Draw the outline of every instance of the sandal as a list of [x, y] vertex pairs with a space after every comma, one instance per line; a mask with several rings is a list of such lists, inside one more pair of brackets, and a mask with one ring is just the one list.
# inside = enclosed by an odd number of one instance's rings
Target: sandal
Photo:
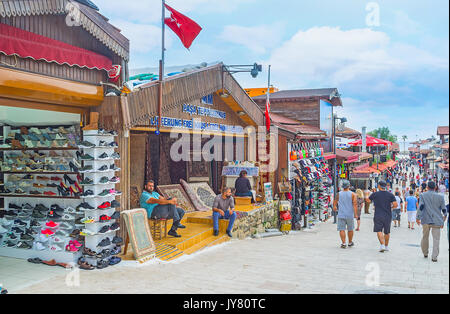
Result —
[[86, 247], [84, 247], [83, 250], [83, 255], [86, 255], [91, 257], [95, 257], [97, 254], [97, 253]]
[[83, 270], [91, 270], [95, 269], [95, 267], [86, 262], [82, 256], [78, 261], [79, 268]]
[[28, 262], [35, 264], [40, 264], [44, 262], [40, 259], [38, 258], [31, 258], [27, 260], [29, 261]]
[[344, 249], [348, 248], [347, 247], [347, 245], [343, 244], [341, 244], [341, 248]]

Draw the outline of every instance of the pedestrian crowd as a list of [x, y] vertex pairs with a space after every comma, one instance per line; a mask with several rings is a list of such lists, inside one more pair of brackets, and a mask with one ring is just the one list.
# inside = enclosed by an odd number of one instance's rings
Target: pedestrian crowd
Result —
[[380, 243], [380, 253], [390, 252], [389, 243], [391, 239], [391, 227], [400, 228], [401, 224], [402, 213], [406, 213], [408, 218], [408, 229], [415, 230], [416, 225], [422, 227], [423, 234], [421, 244], [421, 249], [424, 257], [428, 258], [430, 251], [429, 239], [431, 233], [433, 241], [431, 256], [433, 263], [438, 261], [441, 232], [447, 220], [447, 237], [450, 242], [449, 227], [449, 206], [446, 202], [445, 197], [449, 190], [448, 176], [440, 179], [435, 175], [425, 170], [422, 164], [415, 160], [409, 159], [400, 161], [396, 167], [388, 169], [388, 174], [385, 180], [378, 180], [375, 189], [356, 189], [351, 186], [350, 182], [345, 179], [342, 183], [342, 189], [335, 197], [333, 209], [337, 214], [337, 225], [341, 240], [341, 248], [345, 249], [354, 246], [354, 231], [360, 232], [361, 228], [361, 215], [363, 207], [365, 214], [370, 214], [370, 204], [374, 205], [374, 230]]

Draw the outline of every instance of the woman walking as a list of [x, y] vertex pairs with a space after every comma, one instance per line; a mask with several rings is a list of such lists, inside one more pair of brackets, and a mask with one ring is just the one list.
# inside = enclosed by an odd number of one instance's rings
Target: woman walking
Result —
[[357, 189], [356, 191], [357, 199], [357, 227], [356, 231], [360, 231], [361, 219], [362, 208], [365, 203], [365, 197], [364, 193], [361, 189]]

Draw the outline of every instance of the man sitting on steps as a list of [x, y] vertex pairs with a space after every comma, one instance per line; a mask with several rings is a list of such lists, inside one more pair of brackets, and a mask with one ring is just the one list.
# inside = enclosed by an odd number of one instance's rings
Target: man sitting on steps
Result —
[[171, 229], [168, 233], [168, 235], [178, 238], [182, 236], [177, 233], [178, 228], [184, 229], [187, 228], [180, 223], [185, 213], [183, 209], [176, 207], [177, 203], [177, 199], [175, 198], [170, 200], [166, 199], [154, 191], [154, 181], [150, 180], [146, 184], [143, 192], [140, 199], [140, 206], [146, 209], [148, 214], [149, 219], [173, 219], [174, 221]]
[[235, 204], [234, 200], [232, 196], [232, 192], [231, 188], [224, 188], [221, 195], [218, 195], [215, 199], [213, 205], [213, 216], [214, 236], [219, 236], [219, 219], [224, 219], [229, 220], [228, 228], [226, 232], [229, 237], [232, 237], [231, 231], [232, 231], [234, 223], [237, 217], [235, 211]]

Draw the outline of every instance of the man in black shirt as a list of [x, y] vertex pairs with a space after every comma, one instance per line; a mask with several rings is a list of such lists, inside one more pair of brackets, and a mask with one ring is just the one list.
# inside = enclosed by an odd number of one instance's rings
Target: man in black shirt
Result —
[[385, 181], [380, 181], [378, 184], [379, 191], [376, 192], [370, 195], [367, 201], [374, 203], [375, 210], [374, 219], [374, 232], [376, 232], [381, 245], [380, 252], [389, 251], [390, 231], [391, 226], [392, 222], [392, 209], [398, 207], [397, 201], [394, 195], [386, 190], [387, 184]]

